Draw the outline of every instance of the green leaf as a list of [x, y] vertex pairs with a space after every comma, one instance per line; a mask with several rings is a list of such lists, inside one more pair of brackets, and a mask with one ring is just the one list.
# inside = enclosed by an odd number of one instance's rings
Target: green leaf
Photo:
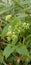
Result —
[[0, 63], [4, 62], [3, 61], [3, 53], [4, 52], [0, 51]]
[[10, 44], [8, 44], [5, 48], [3, 54], [5, 57], [6, 58], [7, 58], [11, 55], [10, 54], [14, 52], [15, 48], [10, 46]]
[[0, 56], [0, 63], [4, 62], [3, 61], [3, 56]]
[[0, 9], [0, 15], [1, 15], [11, 10], [9, 9], [11, 8], [2, 8], [4, 9]]
[[28, 56], [29, 58], [29, 53], [25, 45], [22, 45], [16, 49], [17, 53], [22, 54], [20, 55]]
[[7, 27], [8, 29], [8, 25], [3, 28], [1, 37], [4, 38], [6, 35], [8, 31]]

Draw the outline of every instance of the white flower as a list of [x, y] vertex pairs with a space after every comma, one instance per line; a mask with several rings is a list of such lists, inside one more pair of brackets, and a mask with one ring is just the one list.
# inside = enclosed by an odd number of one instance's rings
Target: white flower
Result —
[[15, 32], [12, 33], [15, 34]]
[[13, 15], [7, 15], [6, 17], [6, 21], [10, 20], [12, 16]]
[[9, 31], [7, 34], [7, 36], [11, 36], [12, 35], [12, 31]]
[[18, 38], [17, 37], [14, 33], [12, 36], [12, 40], [14, 38]]
[[9, 32], [11, 30], [11, 26], [9, 26], [8, 29]]
[[9, 37], [7, 37], [7, 40], [10, 41], [12, 39]]

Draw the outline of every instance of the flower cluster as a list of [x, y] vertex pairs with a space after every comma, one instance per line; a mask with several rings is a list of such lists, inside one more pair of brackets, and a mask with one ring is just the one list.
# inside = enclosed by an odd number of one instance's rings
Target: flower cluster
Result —
[[25, 22], [23, 24], [23, 28], [25, 29], [29, 29], [30, 24]]

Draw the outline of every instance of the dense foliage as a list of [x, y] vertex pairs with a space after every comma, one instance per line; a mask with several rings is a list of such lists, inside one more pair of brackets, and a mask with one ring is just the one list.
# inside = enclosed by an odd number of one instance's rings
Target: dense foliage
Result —
[[0, 0], [0, 65], [31, 65], [31, 0]]

